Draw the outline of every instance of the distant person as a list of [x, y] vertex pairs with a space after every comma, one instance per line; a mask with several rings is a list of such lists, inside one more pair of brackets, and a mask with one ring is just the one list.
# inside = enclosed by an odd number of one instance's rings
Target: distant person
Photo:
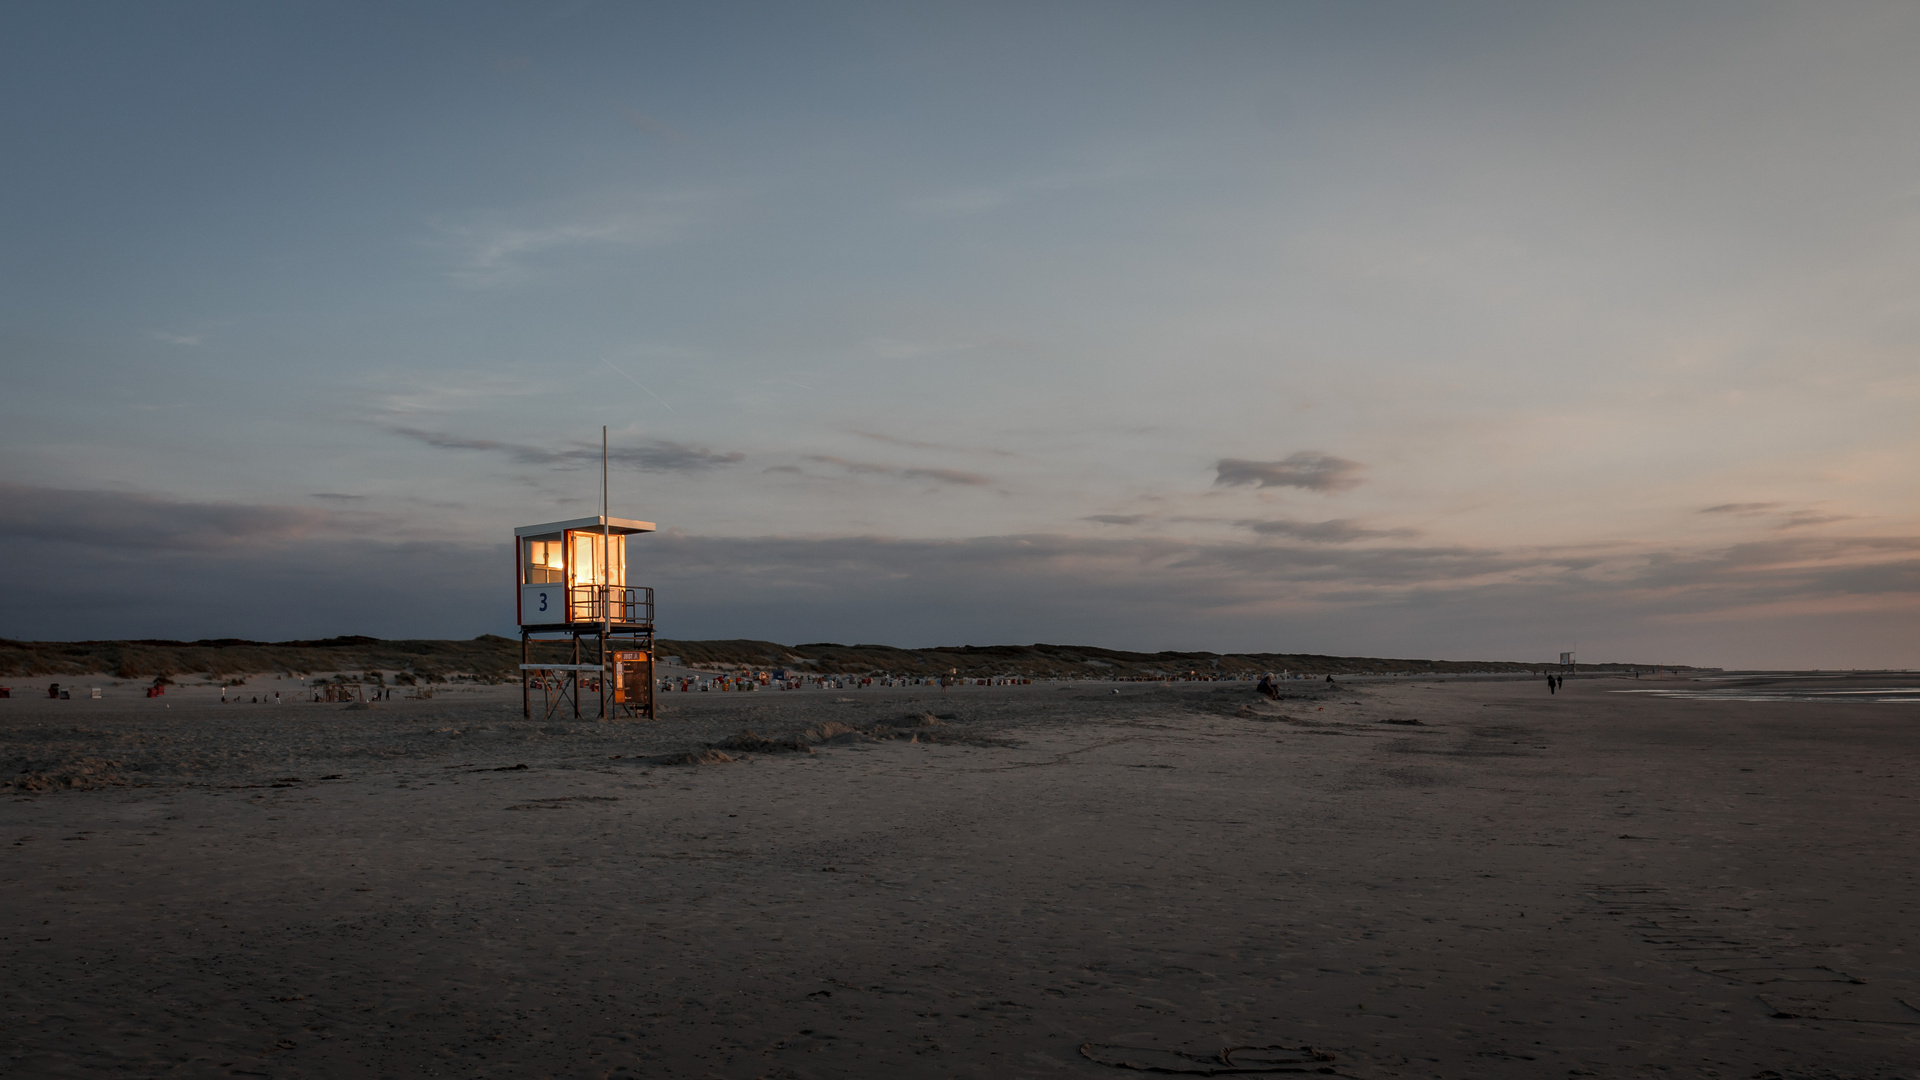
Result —
[[1555, 676], [1550, 673], [1547, 678], [1547, 683], [1549, 687], [1550, 695], [1557, 694], [1557, 686]]

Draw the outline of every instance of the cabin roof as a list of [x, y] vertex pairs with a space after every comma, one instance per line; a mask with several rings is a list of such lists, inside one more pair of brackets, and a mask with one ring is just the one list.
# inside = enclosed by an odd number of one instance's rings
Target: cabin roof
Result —
[[652, 522], [597, 515], [594, 516], [549, 523], [518, 527], [513, 531], [516, 537], [536, 536], [561, 533], [567, 530], [598, 529], [604, 524], [611, 533], [621, 535], [656, 531], [656, 526]]

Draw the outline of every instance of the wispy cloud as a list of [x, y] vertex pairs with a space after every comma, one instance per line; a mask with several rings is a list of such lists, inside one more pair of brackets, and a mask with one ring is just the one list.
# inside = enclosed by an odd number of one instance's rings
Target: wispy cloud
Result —
[[983, 486], [993, 483], [990, 477], [967, 471], [941, 468], [897, 466], [855, 461], [829, 455], [809, 455], [807, 460], [836, 466], [856, 475], [883, 475], [912, 480], [921, 480], [960, 486]]
[[1081, 520], [1104, 524], [1127, 526], [1135, 525], [1150, 519], [1152, 515], [1144, 514], [1099, 514], [1083, 517]]
[[858, 436], [891, 445], [910, 448], [941, 450], [950, 449], [946, 445], [935, 443], [898, 437], [885, 434], [854, 429], [850, 433]]
[[1782, 531], [1828, 524], [1856, 519], [1856, 515], [1840, 514], [1810, 509], [1804, 509], [1784, 512], [1788, 504], [1781, 502], [1746, 502], [1722, 504], [1701, 509], [1698, 513], [1750, 517], [1785, 514], [1774, 527], [1778, 531]]
[[1313, 522], [1280, 519], [1276, 520], [1245, 520], [1233, 522], [1236, 526], [1248, 529], [1258, 535], [1287, 537], [1313, 543], [1344, 544], [1362, 540], [1383, 539], [1411, 539], [1420, 535], [1417, 531], [1403, 528], [1391, 529], [1373, 529], [1363, 527], [1350, 520], [1341, 519]]
[[198, 334], [185, 334], [162, 330], [149, 330], [148, 335], [155, 340], [170, 344], [182, 346], [201, 346], [204, 342], [203, 336]]
[[[598, 445], [576, 444], [560, 449], [549, 449], [532, 445], [458, 436], [447, 433], [395, 426], [385, 430], [439, 449], [500, 453], [521, 464], [566, 468], [576, 468], [600, 461], [601, 449]], [[640, 445], [610, 446], [606, 454], [612, 464], [659, 472], [677, 471], [684, 472], [699, 471], [742, 461], [746, 456], [739, 452], [718, 452], [705, 448], [664, 440], [652, 440]]]
[[1789, 515], [1775, 528], [1782, 531], [1798, 528], [1821, 525], [1844, 521], [1855, 520], [1856, 515], [1822, 513], [1813, 511], [1798, 511]]
[[1361, 474], [1366, 468], [1362, 463], [1314, 451], [1300, 451], [1278, 461], [1261, 461], [1227, 458], [1217, 461], [1216, 486], [1292, 487], [1315, 491], [1330, 492], [1350, 489], [1365, 482]]
[[910, 467], [897, 470], [897, 475], [907, 479], [921, 479], [956, 485], [971, 486], [985, 485], [991, 483], [991, 478], [967, 471], [939, 468]]
[[992, 447], [976, 447], [911, 439], [859, 429], [849, 429], [849, 433], [885, 444], [909, 448], [1008, 457], [1019, 457], [1014, 452]]
[[677, 241], [710, 216], [716, 199], [706, 193], [669, 192], [627, 197], [610, 206], [527, 215], [483, 215], [464, 221], [441, 221], [433, 224], [438, 244], [452, 256], [448, 276], [471, 287], [501, 287], [527, 281], [568, 253], [594, 249], [656, 247]]

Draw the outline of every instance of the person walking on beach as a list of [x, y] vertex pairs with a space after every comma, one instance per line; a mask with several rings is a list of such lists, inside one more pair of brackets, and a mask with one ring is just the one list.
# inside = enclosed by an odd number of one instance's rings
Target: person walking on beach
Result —
[[1550, 695], [1557, 694], [1558, 683], [1555, 675], [1549, 674], [1547, 681], [1549, 686]]

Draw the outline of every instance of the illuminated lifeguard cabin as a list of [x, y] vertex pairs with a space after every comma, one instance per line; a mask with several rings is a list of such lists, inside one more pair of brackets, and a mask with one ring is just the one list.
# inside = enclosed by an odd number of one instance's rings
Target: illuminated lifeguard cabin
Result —
[[[575, 717], [580, 715], [580, 691], [584, 688], [600, 694], [600, 719], [621, 715], [653, 717], [654, 590], [628, 584], [626, 541], [629, 536], [656, 531], [653, 523], [603, 515], [515, 528], [518, 585], [517, 608], [522, 640], [523, 713], [531, 718], [531, 701], [536, 682], [543, 693], [548, 717], [570, 700]], [[532, 656], [534, 643], [570, 641], [572, 662], [535, 663]], [[592, 655], [583, 661], [583, 640], [592, 642]]]

